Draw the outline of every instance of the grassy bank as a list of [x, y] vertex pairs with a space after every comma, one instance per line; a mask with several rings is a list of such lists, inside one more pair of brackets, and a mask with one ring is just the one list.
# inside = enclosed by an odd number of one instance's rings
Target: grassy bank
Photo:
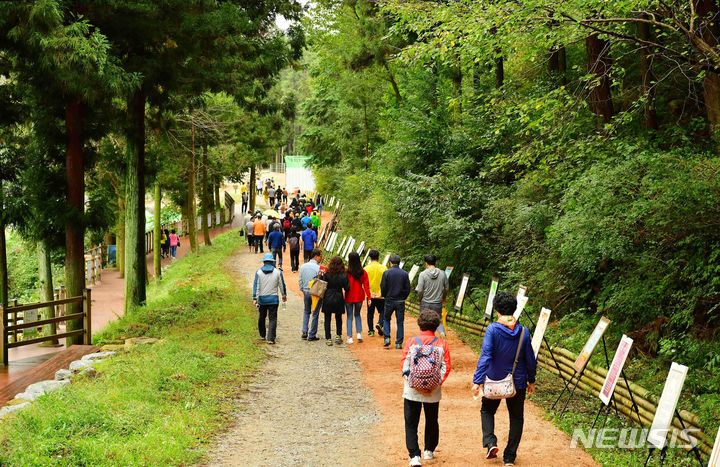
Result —
[[137, 348], [100, 364], [98, 378], [79, 381], [61, 391], [40, 399], [29, 408], [0, 423], [0, 465], [184, 465], [201, 460], [212, 434], [226, 426], [234, 395], [238, 394], [246, 378], [262, 359], [264, 353], [253, 343], [255, 326], [245, 285], [238, 284], [222, 266], [240, 245], [240, 240], [234, 231], [215, 238], [213, 247], [202, 250], [200, 256], [190, 255], [170, 267], [161, 284], [150, 289], [148, 306], [112, 324], [95, 341], [101, 344], [136, 336], [161, 337], [162, 343]]

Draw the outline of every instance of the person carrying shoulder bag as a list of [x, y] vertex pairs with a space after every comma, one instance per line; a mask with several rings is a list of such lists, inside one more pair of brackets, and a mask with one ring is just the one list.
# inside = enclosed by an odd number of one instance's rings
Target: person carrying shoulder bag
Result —
[[502, 399], [505, 399], [508, 408], [510, 425], [507, 445], [503, 454], [504, 465], [514, 465], [523, 430], [525, 397], [534, 393], [537, 363], [532, 349], [530, 333], [528, 329], [518, 323], [513, 314], [517, 306], [516, 298], [508, 292], [500, 292], [494, 297], [493, 306], [498, 315], [498, 321], [492, 323], [487, 327], [481, 353], [473, 380], [472, 392], [476, 398], [482, 393], [481, 417], [483, 436], [483, 445], [487, 450], [486, 459], [492, 459], [498, 456], [497, 438], [494, 432], [494, 417]]

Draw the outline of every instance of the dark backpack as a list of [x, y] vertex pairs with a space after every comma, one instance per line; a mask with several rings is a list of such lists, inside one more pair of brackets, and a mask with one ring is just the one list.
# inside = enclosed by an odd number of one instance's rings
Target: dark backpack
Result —
[[292, 236], [288, 239], [288, 243], [291, 251], [298, 251], [300, 247], [300, 243], [299, 238], [298, 236]]

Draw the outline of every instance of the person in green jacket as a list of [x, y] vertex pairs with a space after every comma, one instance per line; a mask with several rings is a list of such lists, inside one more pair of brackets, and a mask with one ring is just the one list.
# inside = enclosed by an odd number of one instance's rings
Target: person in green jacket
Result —
[[319, 229], [321, 222], [320, 216], [318, 215], [317, 211], [314, 211], [311, 216], [311, 221], [313, 225], [316, 229]]

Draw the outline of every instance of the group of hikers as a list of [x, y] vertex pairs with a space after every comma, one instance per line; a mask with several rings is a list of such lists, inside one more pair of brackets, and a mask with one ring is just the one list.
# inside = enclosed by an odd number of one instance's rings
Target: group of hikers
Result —
[[161, 236], [160, 240], [161, 250], [161, 258], [172, 258], [173, 260], [177, 258], [177, 249], [180, 245], [180, 240], [179, 236], [176, 232], [176, 229], [170, 229], [163, 227], [161, 230]]
[[[389, 268], [379, 262], [379, 252], [373, 249], [368, 252], [369, 263], [364, 267], [357, 252], [348, 253], [347, 263], [339, 256], [333, 256], [325, 267], [321, 249], [312, 248], [306, 263], [300, 268], [298, 282], [304, 301], [301, 338], [309, 342], [318, 341], [318, 324], [320, 312], [324, 315], [324, 338], [328, 346], [360, 343], [364, 341], [362, 309], [366, 304], [367, 337], [382, 336], [384, 348], [391, 348], [391, 319], [395, 315], [396, 330], [393, 348], [402, 349], [401, 372], [404, 379], [403, 395], [406, 442], [410, 466], [420, 466], [423, 459], [433, 459], [439, 442], [439, 404], [442, 397], [442, 386], [451, 372], [451, 357], [442, 322], [442, 315], [449, 289], [447, 274], [436, 267], [437, 258], [431, 254], [424, 258], [425, 270], [420, 273], [415, 291], [420, 304], [418, 322], [421, 334], [406, 341], [404, 329], [405, 305], [411, 290], [409, 274], [400, 267], [401, 260], [398, 255], [389, 255]], [[494, 430], [494, 417], [502, 399], [506, 400], [510, 421], [509, 437], [503, 456], [504, 465], [514, 465], [523, 429], [525, 396], [535, 391], [536, 358], [532, 349], [529, 331], [512, 317], [518, 302], [511, 293], [501, 292], [494, 297], [493, 308], [499, 318], [486, 329], [482, 350], [473, 379], [472, 394], [475, 398], [482, 396], [481, 419], [486, 459], [494, 459], [500, 454]], [[253, 301], [259, 308], [258, 328], [261, 337], [272, 345], [276, 339], [277, 311], [281, 299], [286, 300], [287, 292], [281, 269], [275, 267], [275, 255], [270, 253], [263, 256], [263, 265], [254, 276]], [[420, 450], [418, 439], [418, 424], [423, 410], [425, 414], [424, 450]], [[346, 334], [343, 338], [343, 314], [346, 321]], [[333, 320], [335, 325], [335, 339], [331, 333]], [[266, 316], [270, 324], [266, 328]], [[374, 321], [377, 311], [378, 321]]]

